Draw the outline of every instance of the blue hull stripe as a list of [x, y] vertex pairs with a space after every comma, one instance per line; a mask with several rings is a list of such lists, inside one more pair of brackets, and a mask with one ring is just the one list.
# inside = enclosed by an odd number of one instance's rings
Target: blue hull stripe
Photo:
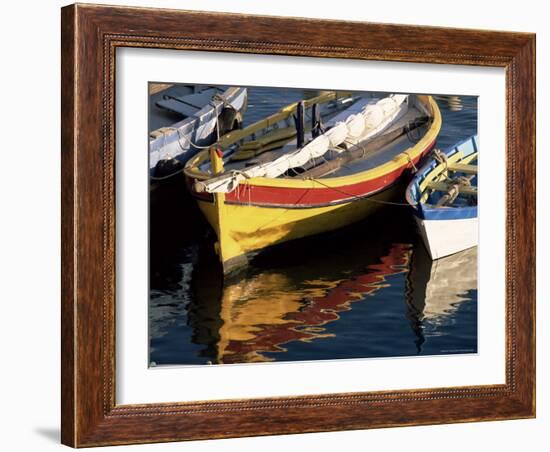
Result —
[[477, 206], [457, 208], [450, 207], [444, 208], [431, 208], [421, 204], [418, 209], [415, 209], [415, 214], [420, 218], [427, 220], [451, 220], [475, 218], [477, 217]]

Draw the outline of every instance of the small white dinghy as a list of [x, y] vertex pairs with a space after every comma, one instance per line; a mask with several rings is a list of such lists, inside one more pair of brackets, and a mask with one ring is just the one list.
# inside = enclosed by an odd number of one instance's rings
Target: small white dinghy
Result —
[[443, 151], [435, 151], [428, 163], [418, 171], [406, 190], [406, 199], [414, 210], [414, 214], [422, 237], [426, 247], [432, 259], [437, 259], [477, 246], [478, 242], [477, 181], [477, 167], [478, 151], [477, 134]]

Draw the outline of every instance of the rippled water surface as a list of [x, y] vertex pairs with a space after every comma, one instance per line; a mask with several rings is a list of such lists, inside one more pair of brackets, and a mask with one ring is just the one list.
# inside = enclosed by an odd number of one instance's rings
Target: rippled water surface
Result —
[[[477, 248], [432, 263], [417, 234], [410, 211], [400, 206], [388, 206], [360, 223], [338, 231], [281, 245], [258, 256], [246, 271], [224, 282], [213, 248], [213, 234], [185, 190], [182, 180], [165, 187], [151, 199], [150, 282], [149, 316], [150, 358], [151, 365], [227, 363], [432, 355], [477, 352]], [[477, 100], [471, 96], [458, 99], [463, 108], [457, 111], [455, 101], [438, 100], [443, 118], [443, 125], [436, 146], [443, 148], [477, 131]], [[245, 124], [253, 122], [296, 100], [314, 95], [314, 91], [262, 88], [250, 88]]]

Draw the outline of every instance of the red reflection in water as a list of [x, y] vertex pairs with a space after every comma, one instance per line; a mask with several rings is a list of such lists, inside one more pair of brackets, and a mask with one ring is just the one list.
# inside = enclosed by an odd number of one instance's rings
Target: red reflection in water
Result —
[[411, 246], [407, 244], [393, 244], [386, 256], [382, 257], [380, 263], [368, 265], [366, 269], [366, 273], [341, 280], [335, 287], [326, 289], [325, 295], [306, 299], [305, 304], [298, 310], [286, 313], [282, 322], [255, 325], [254, 338], [247, 340], [229, 340], [222, 353], [219, 362], [226, 363], [236, 363], [271, 360], [261, 354], [269, 352], [284, 352], [282, 345], [295, 341], [309, 341], [334, 335], [322, 333], [326, 330], [323, 326], [340, 318], [338, 313], [350, 310], [352, 303], [364, 300], [366, 296], [374, 293], [380, 289], [389, 286], [386, 277], [408, 271], [408, 265], [411, 253]]

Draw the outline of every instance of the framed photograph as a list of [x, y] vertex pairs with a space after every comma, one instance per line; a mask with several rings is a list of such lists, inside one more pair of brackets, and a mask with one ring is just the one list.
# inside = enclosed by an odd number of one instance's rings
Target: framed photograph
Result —
[[534, 34], [76, 4], [62, 8], [62, 443], [78, 447], [525, 418], [535, 417], [535, 38]]

